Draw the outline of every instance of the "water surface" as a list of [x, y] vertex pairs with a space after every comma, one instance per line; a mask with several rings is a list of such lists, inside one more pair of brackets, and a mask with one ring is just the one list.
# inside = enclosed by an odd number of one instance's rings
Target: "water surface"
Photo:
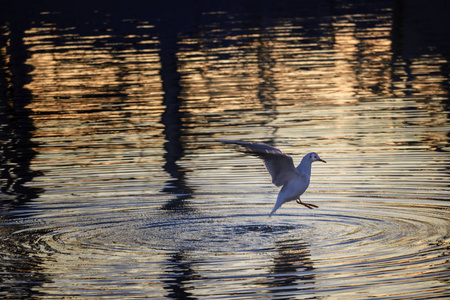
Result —
[[[389, 0], [357, 5], [352, 3], [266, 2], [256, 8], [248, 3], [213, 6], [201, 3], [194, 7], [86, 7], [80, 8], [36, 7], [26, 20], [15, 15], [1, 25], [2, 86], [1, 106], [2, 156], [0, 234], [2, 240], [0, 264], [2, 297], [40, 299], [225, 298], [322, 299], [409, 299], [449, 297], [450, 212], [449, 201], [449, 72], [448, 33], [434, 10], [434, 22], [425, 17], [430, 8], [414, 3], [395, 6]], [[314, 164], [311, 186], [302, 199], [320, 207], [311, 211], [293, 202], [283, 205], [272, 218], [268, 217], [278, 192], [261, 162], [215, 141], [221, 138], [266, 142], [293, 156], [296, 163], [309, 151], [317, 151], [329, 164]]]

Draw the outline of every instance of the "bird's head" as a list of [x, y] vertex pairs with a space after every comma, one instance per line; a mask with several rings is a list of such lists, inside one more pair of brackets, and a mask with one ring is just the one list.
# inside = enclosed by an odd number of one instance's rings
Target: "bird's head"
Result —
[[326, 163], [326, 161], [320, 158], [318, 154], [314, 152], [312, 152], [307, 155], [308, 158], [311, 162], [320, 161], [324, 163]]

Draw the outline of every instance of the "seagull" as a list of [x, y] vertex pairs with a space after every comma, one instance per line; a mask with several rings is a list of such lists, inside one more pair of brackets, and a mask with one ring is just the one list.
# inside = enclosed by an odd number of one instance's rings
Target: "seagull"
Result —
[[291, 156], [285, 154], [276, 148], [262, 143], [227, 140], [216, 140], [226, 144], [234, 144], [242, 147], [242, 152], [256, 156], [262, 159], [266, 167], [272, 178], [272, 183], [278, 187], [282, 187], [279, 193], [274, 207], [269, 216], [271, 216], [286, 202], [294, 200], [299, 204], [311, 209], [319, 207], [317, 205], [306, 203], [301, 201], [300, 196], [305, 192], [309, 185], [310, 181], [312, 163], [318, 161], [326, 163], [326, 161], [320, 158], [318, 154], [314, 152], [309, 153], [304, 156], [299, 165], [295, 167]]

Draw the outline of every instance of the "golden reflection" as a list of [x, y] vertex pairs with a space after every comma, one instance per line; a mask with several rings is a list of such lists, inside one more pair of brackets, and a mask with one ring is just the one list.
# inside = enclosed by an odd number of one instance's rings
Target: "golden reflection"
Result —
[[[36, 139], [46, 139], [51, 136], [60, 137], [68, 136], [72, 138], [96, 134], [108, 134], [114, 132], [118, 134], [140, 133], [145, 128], [152, 131], [151, 135], [157, 135], [161, 130], [159, 123], [160, 116], [163, 110], [162, 101], [161, 81], [158, 75], [160, 67], [158, 54], [154, 48], [140, 51], [124, 51], [116, 53], [107, 49], [93, 48], [85, 43], [86, 40], [95, 40], [95, 38], [108, 38], [108, 36], [96, 37], [84, 37], [68, 49], [64, 46], [55, 45], [52, 40], [63, 39], [70, 40], [70, 36], [39, 36], [40, 29], [31, 29], [27, 34], [31, 36], [25, 40], [30, 44], [31, 55], [27, 63], [35, 68], [30, 74], [34, 79], [26, 86], [34, 95], [33, 101], [29, 106], [35, 114], [34, 118], [37, 129], [35, 133]], [[153, 40], [153, 46], [158, 44]]]
[[[164, 172], [150, 172], [150, 170], [160, 170], [164, 159], [164, 141], [161, 115], [164, 110], [161, 78], [159, 74], [161, 66], [158, 52], [158, 42], [153, 38], [143, 37], [144, 49], [124, 48], [120, 50], [108, 46], [109, 35], [93, 36], [79, 36], [65, 33], [64, 29], [44, 28], [35, 27], [27, 31], [25, 41], [30, 53], [27, 63], [33, 67], [30, 75], [32, 79], [26, 87], [32, 94], [33, 100], [28, 107], [33, 113], [34, 127], [33, 140], [40, 145], [35, 149], [38, 153], [31, 166], [47, 173], [45, 177], [35, 178], [33, 184], [51, 190], [58, 186], [65, 186], [70, 189], [97, 190], [101, 185], [111, 181], [114, 186], [140, 190], [142, 194], [160, 193], [161, 185], [170, 176]], [[134, 178], [134, 182], [115, 181], [119, 179]], [[103, 41], [99, 47], [99, 40]]]
[[[442, 112], [442, 101], [427, 101], [425, 108], [415, 99], [410, 100], [408, 94], [398, 94], [403, 90], [415, 90], [421, 98], [436, 95], [445, 95], [444, 76], [429, 77], [430, 72], [442, 73], [440, 69], [445, 63], [444, 58], [427, 57], [408, 65], [408, 74], [403, 75], [405, 64], [400, 64], [392, 54], [391, 15], [368, 15], [349, 15], [334, 18], [326, 28], [328, 36], [322, 37], [317, 44], [312, 43], [309, 37], [301, 35], [301, 26], [279, 20], [280, 25], [236, 31], [233, 36], [227, 36], [213, 28], [204, 28], [205, 34], [200, 39], [186, 38], [180, 41], [179, 59], [182, 85], [183, 109], [189, 112], [191, 117], [187, 122], [194, 125], [193, 131], [209, 133], [220, 132], [222, 124], [227, 124], [230, 138], [246, 136], [250, 139], [274, 136], [300, 138], [305, 136], [305, 125], [314, 130], [314, 136], [322, 136], [322, 145], [340, 143], [345, 147], [364, 146], [369, 151], [378, 151], [376, 145], [389, 145], [394, 141], [399, 141], [404, 146], [420, 143], [434, 147], [426, 140], [418, 139], [430, 125], [442, 128], [446, 121], [446, 115], [437, 118], [428, 112], [429, 106], [438, 105], [438, 111]], [[411, 117], [411, 105], [424, 116], [414, 119], [423, 132], [416, 135], [407, 130]], [[367, 124], [376, 129], [387, 139], [374, 139], [372, 134], [365, 133]], [[217, 43], [216, 34], [223, 37], [224, 47]], [[432, 143], [442, 144], [442, 137]], [[250, 132], [242, 128], [254, 126]], [[404, 76], [411, 78], [404, 81]]]

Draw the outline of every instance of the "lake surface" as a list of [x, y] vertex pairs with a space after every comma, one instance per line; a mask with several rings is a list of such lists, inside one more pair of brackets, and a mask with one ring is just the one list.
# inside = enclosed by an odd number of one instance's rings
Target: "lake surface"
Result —
[[[34, 7], [23, 8], [20, 3], [3, 5], [0, 44], [0, 130], [1, 134], [0, 297], [7, 299], [134, 299], [157, 298], [182, 299], [413, 299], [450, 298], [450, 237], [449, 48], [448, 4], [413, 1], [368, 1], [358, 5], [350, 1], [294, 1], [165, 3], [154, 6], [131, 1], [123, 6], [82, 1], [68, 7], [49, 1]], [[230, 139], [265, 142], [293, 156], [296, 165], [304, 154], [313, 150], [329, 163], [313, 165], [311, 184], [301, 200], [320, 206], [312, 211], [293, 202], [285, 204], [269, 219], [278, 191], [261, 161], [215, 140]]]

